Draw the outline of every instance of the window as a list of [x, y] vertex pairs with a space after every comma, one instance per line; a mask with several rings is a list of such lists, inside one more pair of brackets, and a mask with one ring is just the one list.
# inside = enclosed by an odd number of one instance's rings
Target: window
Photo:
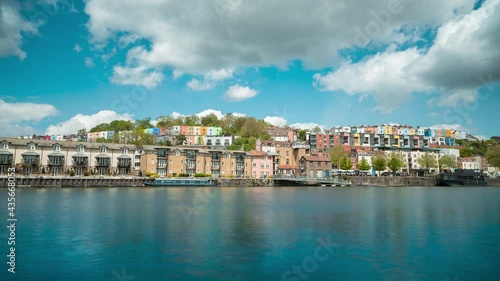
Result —
[[28, 143], [28, 149], [31, 150], [35, 150], [35, 144], [34, 143], [30, 143], [29, 145]]
[[151, 160], [151, 164], [154, 165], [154, 160], [155, 159]]
[[286, 154], [286, 156], [289, 156], [289, 151], [287, 149]]
[[3, 142], [5, 143], [2, 143], [2, 148], [4, 149], [8, 149], [9, 148], [9, 144], [7, 142]]
[[253, 167], [256, 167], [256, 163], [253, 163]]
[[169, 161], [169, 164], [172, 164], [173, 162], [171, 158]]
[[100, 153], [106, 153], [107, 152], [107, 148], [105, 146], [101, 146], [103, 147], [100, 147]]
[[84, 146], [80, 145], [77, 147], [77, 151], [80, 152], [84, 152]]
[[182, 161], [179, 163], [183, 164], [184, 162], [184, 160], [180, 160]]
[[176, 150], [174, 155], [176, 156], [180, 156], [180, 151], [178, 150]]
[[60, 151], [61, 148], [59, 144], [55, 144], [53, 148], [55, 152], [56, 151]]
[[121, 149], [121, 153], [124, 154], [128, 154], [128, 148], [125, 147]]

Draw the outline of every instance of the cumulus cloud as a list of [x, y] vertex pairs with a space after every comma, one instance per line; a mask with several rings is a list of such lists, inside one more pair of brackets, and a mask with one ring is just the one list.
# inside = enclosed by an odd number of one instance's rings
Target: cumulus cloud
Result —
[[127, 113], [123, 114], [120, 114], [110, 110], [103, 110], [91, 115], [78, 114], [65, 121], [59, 123], [55, 125], [51, 125], [46, 129], [45, 134], [50, 135], [55, 135], [72, 134], [76, 133], [80, 129], [84, 129], [89, 130], [99, 124], [104, 123], [108, 123], [115, 120], [132, 120], [132, 115]]
[[322, 130], [326, 129], [325, 128], [324, 126], [316, 123], [293, 123], [295, 124], [291, 124], [290, 127], [298, 129], [309, 130], [310, 130], [316, 127], [316, 126], [320, 128]]
[[38, 27], [41, 23], [32, 22], [24, 18], [21, 14], [21, 9], [20, 4], [15, 1], [6, 0], [0, 2], [0, 57], [15, 56], [22, 60], [26, 57], [26, 53], [21, 49], [23, 41], [23, 34], [31, 36], [38, 34]]
[[95, 66], [94, 60], [90, 57], [85, 57], [84, 62], [85, 66], [89, 68], [94, 68]]
[[48, 117], [55, 116], [58, 111], [53, 105], [47, 104], [25, 103], [10, 103], [0, 100], [0, 122], [0, 130], [4, 136], [16, 136], [37, 133], [37, 131], [31, 125], [31, 123], [36, 123]]
[[467, 103], [475, 101], [477, 97], [477, 87], [500, 80], [500, 52], [496, 51], [500, 40], [499, 30], [500, 26], [500, 0], [491, 0], [483, 3], [482, 7], [463, 16], [452, 19], [439, 28], [432, 46], [427, 50], [412, 48], [401, 51], [389, 47], [386, 51], [364, 59], [360, 62], [345, 62], [338, 68], [324, 75], [320, 74], [314, 74], [314, 86], [323, 91], [341, 91], [350, 95], [373, 96], [377, 104], [377, 109], [388, 114], [409, 100], [410, 96], [415, 93], [428, 92], [437, 92], [441, 95], [431, 103], [441, 106], [456, 106], [461, 103]]
[[314, 86], [320, 90], [325, 91], [341, 91], [350, 95], [373, 96], [378, 104], [377, 109], [383, 112], [389, 113], [406, 102], [414, 92], [425, 92], [433, 88], [416, 80], [411, 75], [405, 75], [405, 69], [412, 63], [422, 55], [415, 47], [404, 51], [394, 52], [380, 53], [368, 58], [361, 62], [357, 63], [348, 62], [343, 64], [340, 68], [325, 75], [317, 74], [314, 75]]
[[229, 88], [225, 93], [223, 97], [227, 100], [233, 102], [237, 102], [254, 97], [258, 94], [258, 91], [252, 89], [247, 86], [234, 85], [229, 87]]
[[285, 118], [276, 116], [268, 116], [264, 118], [264, 121], [268, 123], [277, 126], [281, 126], [279, 127], [286, 125], [287, 121]]
[[78, 53], [82, 51], [82, 49], [80, 45], [79, 44], [75, 44], [74, 48], [73, 49], [74, 51]]
[[[198, 1], [193, 0], [177, 1], [159, 0], [146, 3], [134, 0], [112, 1], [87, 0], [85, 10], [89, 17], [87, 26], [94, 44], [103, 46], [125, 34], [132, 34], [140, 38], [135, 46], [127, 50], [127, 63], [158, 69], [174, 69], [183, 73], [202, 75], [221, 69], [263, 66], [277, 66], [285, 69], [290, 61], [301, 60], [307, 68], [323, 68], [329, 66], [338, 59], [338, 50], [358, 44], [357, 29], [366, 34], [372, 22], [381, 26], [378, 32], [369, 32], [368, 38], [360, 45], [365, 45], [372, 41], [383, 43], [392, 42], [395, 35], [401, 35], [400, 30], [406, 26], [418, 23], [425, 25], [437, 26], [458, 15], [462, 14], [474, 5], [468, 0], [443, 0], [436, 4], [434, 0], [411, 1], [401, 1], [396, 10], [388, 0], [356, 1], [343, 0], [337, 1], [319, 0], [314, 3], [301, 0], [254, 1], [226, 0]], [[197, 79], [190, 82], [187, 87], [203, 90], [212, 87], [203, 80]], [[379, 15], [392, 11], [387, 22], [378, 23]]]
[[143, 86], [149, 89], [153, 89], [164, 80], [164, 75], [160, 72], [156, 70], [152, 69], [148, 69], [142, 66], [136, 67], [129, 67], [115, 66], [113, 69], [113, 76], [109, 79], [112, 83], [120, 85], [138, 85]]
[[430, 128], [434, 130], [441, 130], [445, 129], [462, 131], [466, 132], [470, 132], [471, 131], [467, 128], [459, 124], [436, 124], [430, 127]]
[[197, 91], [204, 91], [209, 90], [215, 87], [218, 83], [228, 79], [232, 78], [234, 70], [235, 69], [229, 68], [227, 69], [222, 69], [210, 71], [204, 75], [203, 80], [199, 80], [194, 78], [187, 83], [187, 87], [192, 90]]
[[[204, 117], [208, 115], [212, 114], [216, 115], [218, 119], [222, 119], [225, 115], [225, 114], [221, 112], [223, 111], [211, 109], [207, 109], [195, 114], [193, 114], [200, 118]], [[185, 117], [188, 116], [188, 115], [177, 112], [174, 112], [170, 115], [175, 118], [181, 117]], [[233, 116], [238, 117], [244, 117], [247, 115], [243, 113], [233, 112]]]

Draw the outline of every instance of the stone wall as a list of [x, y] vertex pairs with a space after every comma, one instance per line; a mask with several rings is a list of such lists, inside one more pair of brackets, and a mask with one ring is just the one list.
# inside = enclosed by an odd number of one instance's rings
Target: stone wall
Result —
[[[20, 177], [16, 177], [16, 187], [130, 187], [143, 186], [146, 179], [138, 177], [29, 177], [24, 176]], [[7, 187], [8, 180], [7, 177], [0, 177], [0, 187]]]
[[496, 179], [489, 178], [488, 181], [488, 186], [496, 187], [500, 187], [500, 178], [496, 178]]
[[435, 186], [437, 183], [437, 177], [388, 177], [384, 176], [378, 177], [360, 177], [354, 176], [352, 177], [348, 177], [348, 180], [352, 182], [353, 186], [389, 186], [393, 187], [408, 186]]
[[274, 186], [274, 181], [271, 179], [247, 179], [225, 178], [217, 178], [216, 181], [217, 186], [222, 187], [270, 187]]

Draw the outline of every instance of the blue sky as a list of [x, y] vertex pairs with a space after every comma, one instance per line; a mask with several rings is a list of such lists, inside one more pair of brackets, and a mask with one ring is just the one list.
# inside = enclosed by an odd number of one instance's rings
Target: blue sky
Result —
[[334, 4], [325, 0], [313, 4], [303, 0], [263, 2], [259, 1], [225, 0], [206, 1], [202, 4], [191, 1], [158, 1], [142, 4], [137, 1], [97, 1], [42, 0], [38, 1], [5, 1], [1, 3], [0, 56], [0, 109], [5, 117], [0, 118], [0, 135], [44, 134], [62, 134], [116, 119], [132, 119], [180, 113], [186, 115], [213, 112], [236, 112], [265, 119], [277, 125], [286, 124], [299, 127], [373, 124], [392, 123], [461, 129], [485, 137], [500, 135], [496, 121], [500, 116], [497, 109], [500, 104], [500, 54], [498, 50], [500, 22], [500, 2], [496, 0], [475, 3], [467, 0], [444, 1], [432, 9], [433, 1], [339, 1]]

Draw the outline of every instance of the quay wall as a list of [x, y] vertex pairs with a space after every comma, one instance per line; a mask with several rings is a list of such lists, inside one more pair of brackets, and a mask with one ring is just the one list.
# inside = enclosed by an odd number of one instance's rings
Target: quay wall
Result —
[[[16, 176], [16, 187], [31, 187], [42, 188], [47, 187], [51, 188], [56, 187], [139, 187], [144, 185], [146, 178], [136, 177], [35, 177], [33, 176], [29, 177], [25, 176], [19, 177]], [[4, 176], [0, 178], [0, 187], [4, 188], [8, 186], [8, 178]]]
[[384, 177], [386, 176], [378, 177], [359, 177], [353, 176], [347, 179], [355, 186], [375, 186], [394, 187], [417, 186], [436, 186], [437, 182], [437, 177]]
[[[142, 177], [30, 177], [22, 176], [16, 178], [16, 187], [35, 187], [40, 188], [47, 187], [51, 188], [56, 187], [142, 187], [146, 178]], [[353, 186], [373, 186], [392, 187], [415, 186], [435, 186], [437, 182], [437, 178], [433, 177], [347, 177]], [[274, 182], [274, 179], [228, 178], [219, 178], [215, 180], [218, 187], [260, 187], [289, 186], [298, 184], [292, 183]], [[488, 179], [488, 186], [496, 187], [500, 187], [500, 178], [495, 179]], [[0, 178], [0, 188], [4, 188], [8, 186], [8, 179], [5, 175]]]

